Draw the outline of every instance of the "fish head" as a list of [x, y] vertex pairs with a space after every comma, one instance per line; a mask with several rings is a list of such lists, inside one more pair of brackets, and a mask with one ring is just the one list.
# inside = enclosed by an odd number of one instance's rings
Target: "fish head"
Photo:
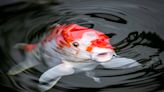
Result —
[[58, 30], [56, 37], [56, 44], [57, 48], [58, 48], [64, 52], [67, 57], [72, 58], [74, 59], [72, 60], [82, 60], [89, 59], [94, 60], [100, 62], [104, 62], [110, 60], [115, 53], [115, 52], [112, 46], [109, 41], [110, 38], [103, 33], [86, 27], [80, 26], [76, 24], [70, 24], [68, 25], [60, 25], [55, 28], [56, 29]]

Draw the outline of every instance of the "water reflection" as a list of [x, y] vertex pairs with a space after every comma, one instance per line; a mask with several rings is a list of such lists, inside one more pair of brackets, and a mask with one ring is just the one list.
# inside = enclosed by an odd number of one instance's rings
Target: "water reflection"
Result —
[[[139, 33], [136, 31], [137, 32], [133, 32], [128, 35], [128, 37], [118, 43], [114, 45], [118, 51], [126, 49], [126, 50], [130, 49], [131, 50], [133, 49], [134, 50], [139, 47], [139, 49], [143, 49], [141, 50], [143, 51], [137, 54], [137, 51], [134, 56], [134, 57], [138, 57], [143, 55], [144, 53], [144, 57], [143, 57], [137, 60], [142, 63], [143, 61], [143, 63], [149, 61], [149, 63], [145, 65], [150, 66], [152, 64], [156, 64], [151, 66], [155, 68], [159, 63], [160, 66], [162, 62], [159, 57], [160, 53], [163, 52], [163, 48], [162, 47], [164, 46], [163, 41], [156, 33], [147, 32], [149, 33], [147, 33], [143, 31], [144, 32]], [[146, 54], [143, 52], [147, 52]], [[147, 50], [145, 49], [150, 48]], [[144, 48], [141, 48], [142, 47]], [[150, 52], [151, 51], [153, 52]]]
[[85, 14], [88, 15], [92, 17], [101, 18], [102, 18], [106, 20], [107, 21], [109, 21], [123, 24], [127, 24], [127, 21], [122, 18], [111, 14], [101, 13], [92, 13], [90, 14]]

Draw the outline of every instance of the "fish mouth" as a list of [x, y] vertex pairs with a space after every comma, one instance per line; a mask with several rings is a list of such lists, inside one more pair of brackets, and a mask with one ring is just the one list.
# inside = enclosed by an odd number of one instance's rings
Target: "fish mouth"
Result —
[[99, 62], [104, 62], [108, 61], [112, 58], [113, 54], [113, 52], [101, 52], [103, 53], [98, 53], [94, 56], [94, 60], [98, 61]]
[[105, 52], [97, 54], [98, 57], [105, 57], [109, 55], [109, 52]]

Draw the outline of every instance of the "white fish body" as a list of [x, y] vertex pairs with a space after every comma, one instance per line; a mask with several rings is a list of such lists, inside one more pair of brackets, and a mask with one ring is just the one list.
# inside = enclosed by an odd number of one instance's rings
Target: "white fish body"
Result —
[[44, 62], [51, 68], [46, 71], [40, 76], [39, 81], [40, 82], [39, 87], [41, 91], [46, 91], [53, 87], [60, 79], [63, 76], [70, 75], [78, 72], [85, 71], [87, 76], [93, 79], [97, 82], [101, 82], [100, 78], [95, 77], [93, 72], [90, 71], [96, 68], [96, 66], [101, 65], [105, 68], [112, 69], [125, 69], [138, 66], [142, 66], [135, 60], [117, 56], [110, 43], [109, 42], [109, 38], [105, 35], [102, 33], [95, 30], [73, 24], [69, 24], [71, 25], [59, 25], [54, 28], [50, 34], [46, 36], [43, 40], [36, 45], [33, 45], [17, 44], [17, 47], [25, 48], [27, 51], [27, 57], [24, 62], [22, 62], [17, 65], [13, 67], [9, 70], [8, 74], [13, 75], [20, 73], [25, 70], [40, 64], [39, 60], [43, 59], [47, 62]]

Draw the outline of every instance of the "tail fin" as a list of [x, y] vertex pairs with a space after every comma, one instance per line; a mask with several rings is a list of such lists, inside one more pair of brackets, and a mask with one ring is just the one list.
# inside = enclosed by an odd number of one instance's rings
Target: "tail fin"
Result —
[[36, 59], [35, 57], [34, 59], [34, 53], [31, 51], [37, 46], [34, 44], [27, 44], [23, 43], [19, 43], [15, 45], [14, 48], [19, 49], [21, 49], [27, 52], [26, 55], [25, 60], [23, 62], [19, 62], [18, 64], [14, 66], [8, 71], [8, 75], [15, 75], [20, 73], [26, 70], [27, 69], [31, 68], [39, 64], [39, 63]]
[[39, 64], [39, 63], [35, 61], [31, 61], [25, 60], [26, 61], [21, 62], [14, 66], [9, 70], [7, 74], [10, 75], [15, 75], [20, 73], [26, 70], [27, 69], [31, 68]]

